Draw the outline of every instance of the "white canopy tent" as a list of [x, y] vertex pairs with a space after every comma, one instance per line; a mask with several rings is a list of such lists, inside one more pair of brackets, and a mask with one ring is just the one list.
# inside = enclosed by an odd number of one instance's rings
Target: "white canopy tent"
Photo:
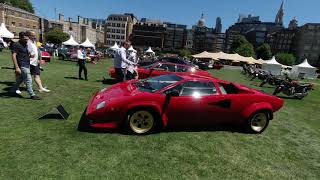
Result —
[[89, 47], [94, 48], [96, 47], [91, 43], [89, 39], [87, 37], [86, 41], [79, 45], [87, 48], [91, 48]]
[[61, 44], [65, 45], [74, 46], [79, 46], [79, 45], [74, 39], [72, 35], [71, 35], [69, 39], [69, 40], [66, 41]]
[[273, 75], [280, 75], [281, 73], [282, 68], [282, 64], [278, 63], [275, 58], [275, 56], [273, 56], [271, 60], [265, 61], [264, 61], [262, 65], [262, 69], [268, 71]]
[[147, 51], [144, 53], [154, 54], [156, 53], [151, 49], [151, 48], [150, 46]]
[[1, 23], [0, 28], [0, 37], [3, 38], [10, 38], [10, 39], [14, 38], [14, 34], [9, 31], [6, 27], [4, 23]]
[[120, 49], [117, 43], [115, 43], [112, 47], [108, 48], [111, 50], [115, 50]]
[[291, 72], [293, 76], [306, 78], [311, 79], [315, 78], [317, 76], [316, 73], [316, 68], [312, 66], [309, 64], [307, 59], [305, 59], [301, 64], [293, 66], [292, 70]]
[[137, 51], [133, 48], [132, 44], [128, 50], [128, 51], [132, 51], [135, 52]]

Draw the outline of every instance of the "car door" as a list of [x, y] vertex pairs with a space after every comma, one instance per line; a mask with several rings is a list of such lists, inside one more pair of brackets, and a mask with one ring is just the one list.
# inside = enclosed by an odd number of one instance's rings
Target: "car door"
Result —
[[178, 125], [196, 127], [206, 127], [209, 125], [214, 124], [214, 122], [219, 121], [220, 117], [222, 117], [224, 112], [219, 106], [211, 106], [207, 103], [214, 102], [218, 102], [224, 99], [219, 95], [219, 94], [212, 81], [206, 80], [201, 81], [188, 81], [180, 85], [180, 93], [179, 97], [172, 97], [167, 110], [168, 114], [168, 118], [171, 118], [171, 124], [178, 126]]
[[201, 105], [201, 99], [192, 97], [191, 95], [189, 96], [181, 95], [181, 91], [183, 88], [183, 84], [180, 84], [168, 90], [167, 91], [167, 92], [175, 90], [179, 91], [180, 96], [167, 98], [164, 104], [165, 113], [168, 119], [168, 123], [167, 126], [170, 127], [189, 127], [193, 125], [194, 125], [194, 121], [198, 119], [198, 115], [201, 114], [202, 109], [201, 108], [200, 103]]

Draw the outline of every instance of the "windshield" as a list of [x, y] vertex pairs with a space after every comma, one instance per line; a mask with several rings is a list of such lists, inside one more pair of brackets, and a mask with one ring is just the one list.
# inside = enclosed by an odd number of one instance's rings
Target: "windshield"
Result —
[[162, 89], [166, 87], [176, 83], [182, 80], [182, 78], [174, 74], [169, 74], [171, 75], [164, 75], [138, 81], [133, 84], [138, 87], [140, 91], [150, 92], [152, 93]]
[[155, 63], [153, 63], [149, 65], [143, 66], [141, 67], [144, 69], [149, 69], [157, 65], [159, 63], [157, 62]]

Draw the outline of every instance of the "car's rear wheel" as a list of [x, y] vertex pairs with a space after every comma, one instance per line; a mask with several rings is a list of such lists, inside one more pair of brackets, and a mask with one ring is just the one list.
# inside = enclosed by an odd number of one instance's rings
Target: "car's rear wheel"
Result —
[[267, 112], [260, 111], [253, 114], [248, 120], [247, 128], [250, 133], [257, 133], [255, 134], [261, 133], [266, 129], [269, 123], [269, 118]]
[[157, 116], [153, 111], [146, 109], [138, 109], [130, 112], [128, 116], [128, 128], [132, 133], [141, 135], [144, 134], [148, 134], [152, 132], [155, 128], [157, 123]]

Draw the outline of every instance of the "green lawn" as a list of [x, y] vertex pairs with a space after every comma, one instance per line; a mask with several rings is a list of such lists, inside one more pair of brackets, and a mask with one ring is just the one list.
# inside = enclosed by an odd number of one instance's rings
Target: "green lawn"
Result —
[[[13, 70], [4, 68], [0, 69], [0, 135], [0, 179], [201, 179], [320, 179], [320, 117], [319, 113], [320, 97], [319, 87], [302, 101], [290, 99], [286, 99], [285, 106], [280, 112], [276, 113], [275, 118], [263, 134], [257, 135], [226, 131], [178, 132], [166, 132], [145, 136], [132, 136], [119, 133], [79, 133], [76, 129], [79, 119], [91, 95], [97, 90], [105, 86], [100, 81], [103, 76], [107, 77], [106, 69], [111, 65], [111, 60], [104, 60], [96, 65], [88, 64], [89, 76], [89, 82], [72, 79], [77, 76], [77, 67], [75, 63], [54, 60], [44, 66], [45, 70], [42, 75], [42, 81], [53, 91], [49, 94], [40, 94], [42, 101], [33, 101], [29, 99], [8, 98], [2, 95], [14, 78]], [[35, 120], [39, 115], [62, 103], [71, 115], [67, 121], [51, 120], [43, 121]], [[226, 80], [235, 81], [254, 87], [255, 82], [251, 82], [237, 70], [211, 71], [216, 76]], [[0, 54], [0, 67], [13, 67], [8, 53], [4, 52]], [[265, 87], [264, 91], [271, 92], [271, 88]], [[29, 97], [24, 90], [23, 97]]]

